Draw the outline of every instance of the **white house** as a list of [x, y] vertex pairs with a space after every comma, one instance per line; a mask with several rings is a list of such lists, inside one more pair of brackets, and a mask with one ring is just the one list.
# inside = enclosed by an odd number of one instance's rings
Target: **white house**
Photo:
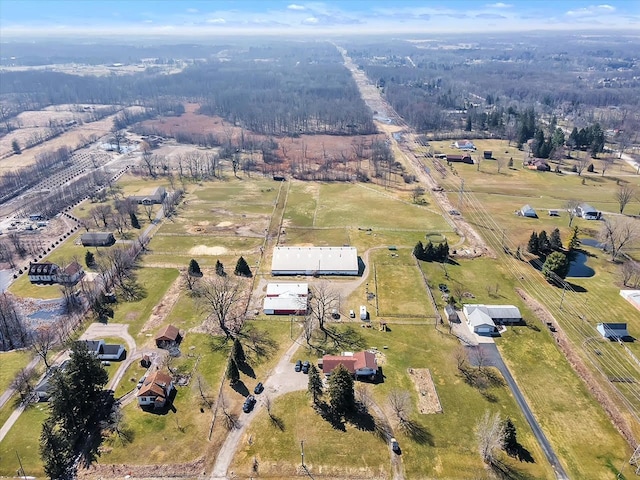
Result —
[[469, 140], [459, 140], [454, 143], [455, 148], [463, 150], [475, 150], [476, 148], [473, 142]]
[[167, 374], [160, 371], [156, 371], [145, 378], [137, 394], [137, 401], [139, 406], [152, 406], [155, 408], [161, 408], [165, 406], [174, 388], [172, 377]]
[[623, 340], [630, 337], [627, 327], [627, 323], [598, 323], [596, 329], [602, 336], [604, 338], [612, 340]]
[[272, 263], [272, 275], [357, 275], [359, 271], [357, 249], [353, 247], [274, 247]]
[[99, 360], [112, 360], [119, 361], [125, 356], [126, 352], [124, 345], [120, 344], [106, 344], [104, 340], [80, 340], [85, 343], [90, 353], [95, 354]]
[[637, 309], [640, 310], [640, 290], [620, 290], [620, 295]]
[[465, 311], [465, 315], [467, 318], [467, 322], [474, 332], [481, 335], [491, 335], [497, 333], [497, 328], [495, 323], [491, 317], [484, 311], [480, 309], [474, 309], [467, 314]]
[[463, 312], [468, 321], [469, 326], [473, 327], [474, 332], [481, 334], [491, 334], [497, 331], [496, 325], [514, 324], [519, 323], [523, 320], [521, 314], [518, 308], [512, 305], [494, 305], [472, 304], [465, 304], [463, 307]]
[[601, 212], [598, 211], [593, 207], [586, 203], [582, 203], [575, 208], [574, 212], [577, 216], [587, 220], [597, 220], [601, 218]]

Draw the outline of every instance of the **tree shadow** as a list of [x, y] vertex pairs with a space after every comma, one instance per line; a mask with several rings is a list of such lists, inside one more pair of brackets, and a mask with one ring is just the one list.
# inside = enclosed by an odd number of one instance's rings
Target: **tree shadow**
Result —
[[330, 406], [325, 402], [320, 402], [315, 405], [315, 409], [325, 421], [327, 421], [334, 429], [339, 431], [346, 432], [346, 428], [343, 420], [341, 416], [336, 414]]
[[245, 324], [245, 328], [238, 334], [243, 338], [243, 346], [246, 347], [245, 354], [248, 354], [255, 363], [259, 363], [263, 360], [271, 358], [277, 351], [278, 347], [278, 343], [273, 339], [268, 331], [259, 329], [252, 325]]
[[433, 435], [423, 426], [417, 422], [413, 420], [407, 420], [402, 426], [402, 431], [415, 442], [421, 445], [425, 445], [434, 446]]
[[277, 416], [273, 414], [269, 413], [269, 419], [271, 424], [277, 428], [282, 432], [286, 431], [285, 430], [285, 426], [284, 422], [281, 417]]
[[347, 419], [353, 426], [359, 430], [370, 432], [375, 431], [376, 427], [376, 420], [367, 410], [363, 405], [358, 405], [356, 411], [349, 415], [348, 415]]
[[518, 443], [516, 449], [515, 454], [515, 458], [517, 458], [520, 462], [531, 463], [535, 463], [535, 460], [531, 454], [525, 447]]
[[255, 379], [256, 375], [254, 369], [246, 362], [240, 362], [242, 363], [238, 364], [238, 368], [242, 373], [251, 378]]
[[505, 480], [534, 480], [534, 477], [527, 473], [523, 472], [508, 464], [500, 460], [497, 459], [491, 462], [490, 467], [491, 471], [495, 474], [498, 479]]
[[232, 389], [243, 396], [243, 397], [247, 397], [250, 393], [248, 389], [242, 380], [237, 381], [231, 385]]

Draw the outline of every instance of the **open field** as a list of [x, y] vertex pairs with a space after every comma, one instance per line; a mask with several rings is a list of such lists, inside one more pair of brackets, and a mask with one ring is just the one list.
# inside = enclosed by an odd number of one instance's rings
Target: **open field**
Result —
[[[498, 411], [505, 417], [510, 416], [516, 425], [519, 440], [534, 459], [533, 463], [522, 463], [509, 459], [504, 460], [522, 476], [515, 478], [553, 478], [551, 471], [506, 386], [491, 387], [484, 397], [479, 390], [467, 384], [457, 369], [452, 354], [458, 343], [454, 337], [440, 334], [431, 326], [404, 325], [392, 324], [389, 332], [361, 329], [368, 347], [377, 347], [382, 356], [383, 383], [367, 385], [375, 402], [386, 414], [402, 449], [402, 457], [406, 478], [471, 478], [483, 466], [475, 447], [474, 426], [485, 410]], [[272, 425], [266, 413], [262, 413], [245, 436], [252, 438], [252, 446], [246, 443], [236, 458], [234, 472], [248, 472], [255, 454], [261, 466], [273, 475], [277, 468], [283, 478], [292, 478], [299, 463], [299, 442], [304, 439], [305, 461], [312, 474], [330, 472], [337, 476], [364, 475], [374, 476], [386, 471], [390, 467], [388, 446], [371, 430], [371, 423], [364, 422], [359, 428], [348, 422], [345, 431], [333, 428], [311, 408], [308, 396], [304, 393], [288, 395], [277, 400], [275, 411], [284, 424], [284, 431]], [[443, 414], [419, 415], [416, 410], [417, 393], [408, 373], [408, 368], [430, 368], [443, 409]], [[413, 436], [405, 434], [398, 430], [387, 402], [387, 396], [394, 389], [407, 390], [414, 403], [412, 418], [416, 426]]]
[[33, 351], [26, 349], [28, 350], [17, 350], [6, 352], [0, 352], [0, 391], [4, 391], [8, 388], [18, 371], [25, 367], [34, 356]]
[[[39, 450], [39, 438], [42, 424], [48, 415], [47, 403], [39, 403], [25, 410], [0, 444], [0, 476], [13, 477], [20, 467], [16, 454], [17, 451], [26, 475], [44, 478], [44, 473]], [[26, 436], [25, 432], [30, 432]]]

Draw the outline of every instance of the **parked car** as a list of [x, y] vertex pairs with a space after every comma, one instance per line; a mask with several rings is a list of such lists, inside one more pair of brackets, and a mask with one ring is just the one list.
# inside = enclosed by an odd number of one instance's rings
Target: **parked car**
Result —
[[246, 399], [243, 405], [243, 412], [245, 413], [249, 413], [253, 408], [256, 402], [256, 400], [254, 396], [253, 395], [249, 395]]
[[256, 386], [254, 390], [255, 395], [256, 394], [260, 394], [264, 389], [264, 387], [262, 383], [263, 382], [259, 382]]
[[395, 453], [399, 453], [400, 451], [400, 449], [399, 444], [395, 438], [391, 438], [390, 441], [390, 445], [392, 449]]
[[295, 370], [296, 372], [300, 372], [302, 368], [302, 364], [301, 360], [298, 360], [295, 365]]
[[303, 373], [307, 375], [310, 367], [310, 362], [308, 361], [304, 361], [301, 368], [302, 372]]
[[355, 318], [355, 312], [354, 310], [350, 310], [349, 313], [349, 317], [351, 318]]
[[438, 287], [440, 291], [444, 293], [448, 293], [449, 291], [448, 286], [446, 284], [440, 283]]
[[104, 366], [109, 366], [111, 365], [110, 361], [103, 361], [100, 363]]
[[142, 386], [146, 378], [146, 374], [145, 376], [141, 377], [137, 384], [137, 389], [140, 389]]

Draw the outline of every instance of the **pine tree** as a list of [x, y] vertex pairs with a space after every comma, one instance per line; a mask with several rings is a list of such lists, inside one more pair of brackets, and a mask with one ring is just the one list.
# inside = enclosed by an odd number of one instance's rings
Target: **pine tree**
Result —
[[413, 250], [413, 254], [416, 259], [420, 260], [424, 260], [424, 247], [421, 241], [418, 241]]
[[241, 256], [238, 260], [236, 266], [234, 273], [234, 274], [238, 276], [251, 277], [252, 275], [250, 268], [245, 259]]
[[222, 262], [218, 259], [216, 262], [215, 269], [217, 275], [222, 277], [226, 276], [226, 272], [224, 270], [224, 266]]
[[311, 364], [308, 374], [308, 392], [312, 397], [314, 405], [315, 403], [316, 405], [323, 394], [323, 383], [317, 368], [314, 364]]
[[195, 259], [191, 259], [188, 268], [188, 274], [192, 276], [202, 276], [202, 273], [200, 267], [198, 263]]
[[539, 254], [539, 247], [538, 236], [537, 232], [533, 231], [528, 242], [527, 249], [527, 251], [535, 255]]
[[141, 229], [140, 224], [135, 213], [133, 212], [130, 213], [130, 218], [132, 227], [136, 229]]
[[237, 337], [234, 340], [232, 348], [231, 357], [237, 365], [243, 365], [246, 361], [246, 357], [242, 345]]
[[433, 260], [435, 257], [435, 250], [434, 246], [430, 240], [429, 240], [426, 245], [424, 249], [424, 260], [429, 261]]
[[44, 470], [48, 477], [52, 479], [57, 479], [68, 478], [73, 462], [73, 449], [67, 437], [61, 429], [57, 426], [55, 421], [51, 417], [44, 421], [40, 439], [40, 453], [44, 466]]
[[441, 262], [443, 262], [447, 260], [449, 256], [449, 248], [448, 243], [445, 238], [445, 241], [440, 243], [436, 249], [436, 259]]
[[545, 230], [542, 230], [538, 235], [538, 252], [543, 255], [549, 253], [551, 249], [549, 240], [547, 234]]
[[240, 379], [240, 373], [238, 367], [236, 363], [232, 357], [230, 357], [228, 362], [227, 375], [227, 379], [229, 379], [231, 385], [236, 384]]
[[354, 382], [351, 373], [340, 363], [332, 372], [329, 378], [328, 385], [328, 392], [330, 399], [330, 404], [334, 412], [339, 415], [343, 415], [354, 410], [355, 406]]
[[557, 251], [562, 250], [562, 243], [559, 229], [555, 228], [552, 232], [549, 238], [549, 243], [552, 250]]
[[14, 154], [20, 155], [22, 152], [21, 148], [17, 139], [14, 139], [12, 142], [12, 147]]
[[470, 116], [468, 116], [466, 120], [466, 122], [465, 131], [470, 132], [472, 131], [472, 121]]
[[579, 228], [575, 225], [572, 229], [567, 248], [570, 252], [576, 250], [580, 245], [580, 241], [578, 237], [579, 232]]
[[85, 263], [88, 268], [93, 268], [94, 265], [95, 267], [95, 258], [94, 254], [90, 251], [86, 251], [85, 258]]
[[519, 448], [519, 444], [517, 440], [517, 434], [515, 425], [508, 416], [504, 423], [504, 448], [508, 455], [515, 456]]
[[555, 281], [558, 277], [563, 279], [568, 275], [570, 264], [568, 257], [564, 253], [558, 252], [552, 252], [546, 259], [542, 268], [542, 273], [549, 282]]

